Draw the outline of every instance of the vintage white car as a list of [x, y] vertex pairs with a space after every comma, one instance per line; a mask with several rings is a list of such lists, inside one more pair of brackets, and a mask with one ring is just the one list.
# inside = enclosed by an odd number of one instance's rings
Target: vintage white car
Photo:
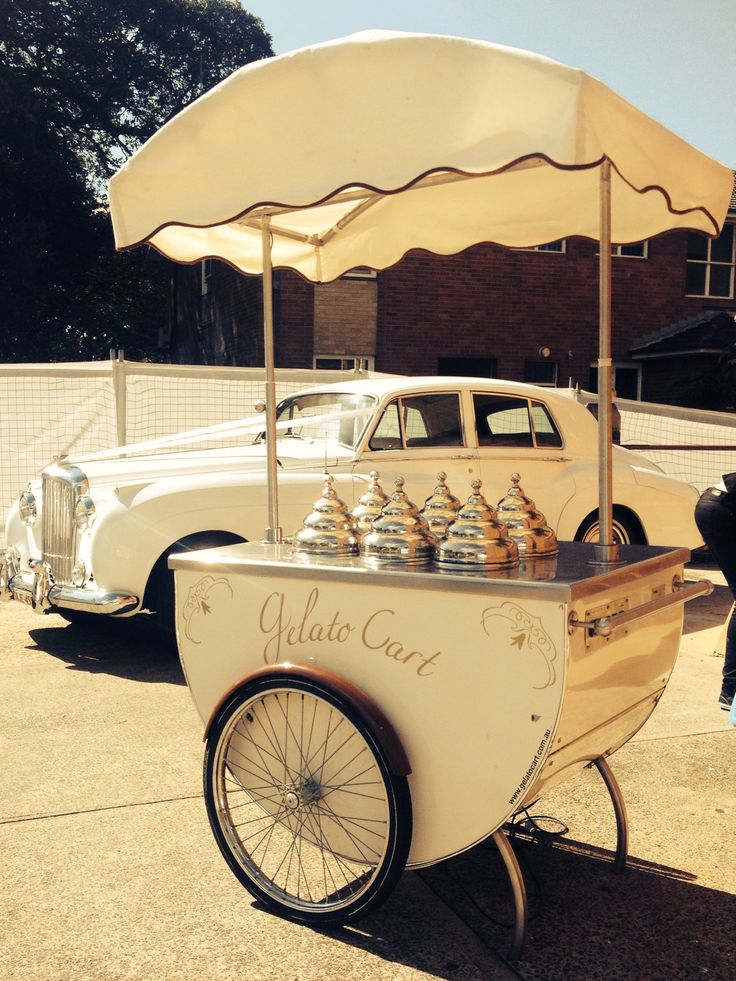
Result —
[[[597, 540], [598, 516], [597, 422], [573, 392], [498, 380], [439, 377], [390, 377], [358, 380], [348, 377], [345, 382], [306, 390], [284, 399], [277, 409], [280, 522], [286, 536], [296, 533], [321, 491], [325, 469], [336, 476], [337, 493], [352, 506], [365, 491], [370, 471], [378, 471], [385, 490], [392, 491], [394, 477], [405, 476], [408, 496], [420, 506], [432, 492], [438, 471], [446, 472], [449, 489], [463, 501], [471, 492], [471, 481], [479, 477], [486, 499], [494, 505], [509, 489], [512, 472], [520, 473], [522, 487], [562, 540]], [[263, 538], [267, 520], [265, 441], [257, 430], [236, 447], [86, 461], [59, 460], [27, 487], [7, 516], [7, 548], [0, 566], [0, 593], [78, 622], [98, 614], [126, 617], [144, 611], [157, 613], [162, 629], [173, 630], [173, 578], [166, 561], [172, 552]], [[619, 542], [696, 547], [702, 544], [692, 517], [698, 492], [691, 486], [666, 476], [640, 455], [613, 446], [613, 510], [615, 534]]]

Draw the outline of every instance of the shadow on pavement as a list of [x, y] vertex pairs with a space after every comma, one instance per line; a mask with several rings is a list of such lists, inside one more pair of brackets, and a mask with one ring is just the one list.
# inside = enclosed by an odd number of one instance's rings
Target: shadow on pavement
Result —
[[699, 597], [685, 604], [684, 634], [689, 634], [713, 628], [724, 624], [734, 600], [730, 590], [727, 586], [715, 583], [713, 591], [710, 595]]
[[[514, 848], [524, 871], [529, 903], [529, 927], [523, 957], [514, 968], [525, 981], [556, 981], [578, 979], [690, 981], [696, 977], [729, 981], [736, 977], [736, 948], [733, 941], [733, 926], [736, 921], [736, 896], [697, 885], [692, 873], [631, 858], [623, 875], [613, 872], [612, 853], [567, 839], [544, 843], [515, 839]], [[512, 917], [511, 895], [501, 861], [493, 844], [484, 844], [458, 857], [420, 872], [422, 878], [486, 943], [504, 957], [510, 946]]]
[[169, 683], [180, 685], [185, 683], [177, 652], [173, 647], [162, 642], [153, 624], [142, 618], [135, 618], [110, 622], [106, 620], [79, 625], [68, 624], [58, 616], [48, 618], [52, 624], [28, 631], [32, 644], [26, 648], [48, 654], [66, 663], [70, 669], [95, 673], [102, 673], [141, 682]]
[[[407, 967], [442, 981], [479, 981], [498, 977], [498, 958], [481, 940], [475, 940], [462, 922], [449, 915], [443, 902], [438, 906], [434, 897], [426, 889], [414, 871], [403, 875], [395, 889], [378, 909], [355, 924], [332, 929], [314, 929], [314, 931], [352, 948], [366, 952], [387, 963]], [[256, 901], [253, 906], [266, 915], [271, 915]], [[374, 977], [391, 977], [381, 970]], [[508, 977], [507, 972], [502, 969], [502, 977]]]

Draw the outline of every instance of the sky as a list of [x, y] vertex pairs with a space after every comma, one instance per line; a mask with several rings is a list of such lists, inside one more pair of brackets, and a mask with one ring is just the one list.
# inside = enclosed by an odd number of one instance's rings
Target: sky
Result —
[[705, 153], [736, 170], [736, 0], [360, 0], [242, 0], [245, 8], [262, 19], [276, 54], [372, 28], [453, 35], [480, 39], [529, 50], [581, 69], [603, 81], [616, 92]]

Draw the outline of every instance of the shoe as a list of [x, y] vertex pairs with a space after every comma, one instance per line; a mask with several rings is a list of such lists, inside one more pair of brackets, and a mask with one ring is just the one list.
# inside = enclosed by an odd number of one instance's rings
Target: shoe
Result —
[[729, 711], [732, 706], [734, 695], [729, 696], [722, 693], [719, 698], [718, 704], [721, 709], [725, 711]]

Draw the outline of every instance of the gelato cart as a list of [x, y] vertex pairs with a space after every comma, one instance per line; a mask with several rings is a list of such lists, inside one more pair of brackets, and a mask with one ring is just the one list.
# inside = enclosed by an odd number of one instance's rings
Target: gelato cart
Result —
[[[263, 280], [269, 518], [263, 541], [171, 557], [176, 583], [178, 640], [187, 682], [205, 728], [205, 796], [213, 833], [234, 875], [269, 908], [300, 922], [329, 925], [353, 920], [378, 905], [403, 871], [436, 862], [493, 836], [510, 873], [516, 904], [515, 953], [523, 937], [526, 907], [521, 873], [503, 830], [506, 821], [579, 768], [594, 762], [610, 790], [618, 826], [617, 863], [626, 858], [626, 811], [606, 759], [641, 727], [663, 693], [677, 654], [685, 601], [710, 587], [683, 581], [688, 550], [618, 545], [613, 535], [611, 493], [611, 243], [639, 242], [675, 228], [718, 236], [731, 196], [732, 172], [689, 146], [586, 74], [537, 55], [469, 39], [369, 31], [246, 66], [173, 118], [127, 162], [110, 183], [110, 203], [119, 248], [148, 244], [178, 262], [217, 257]], [[538, 521], [482, 499], [482, 487], [452, 488], [465, 504], [439, 533], [401, 485], [384, 499], [368, 528], [356, 529], [330, 483], [301, 530], [286, 540], [279, 525], [273, 370], [272, 269], [291, 268], [312, 282], [331, 282], [357, 265], [383, 270], [413, 248], [451, 255], [482, 241], [525, 249], [568, 236], [583, 236], [600, 242], [599, 402], [600, 543], [555, 542]]]
[[[477, 487], [440, 537], [400, 488], [390, 496], [366, 535], [357, 530], [327, 480], [325, 493], [292, 542], [247, 544], [174, 556], [179, 645], [187, 682], [205, 727], [205, 796], [213, 832], [234, 874], [268, 907], [298, 921], [337, 924], [364, 914], [383, 899], [405, 867], [418, 868], [451, 857], [493, 834], [515, 885], [517, 949], [523, 935], [526, 905], [520, 870], [502, 830], [506, 821], [538, 800], [548, 788], [593, 762], [611, 791], [618, 825], [617, 861], [626, 860], [626, 811], [606, 759], [644, 724], [665, 688], [679, 648], [684, 601], [711, 590], [709, 582], [684, 583], [688, 550], [626, 545], [614, 569], [596, 566], [593, 544], [561, 542], [537, 555], [531, 548], [533, 528], [506, 527]], [[416, 558], [429, 539], [433, 557]], [[345, 549], [345, 537], [358, 540], [358, 548]]]

